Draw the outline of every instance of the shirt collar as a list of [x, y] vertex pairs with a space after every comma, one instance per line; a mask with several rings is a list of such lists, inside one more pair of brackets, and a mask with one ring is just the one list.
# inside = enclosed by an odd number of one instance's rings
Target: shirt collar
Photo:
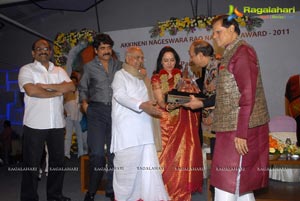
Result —
[[[97, 62], [101, 65], [102, 65], [102, 63], [98, 57], [96, 56], [95, 58]], [[109, 66], [110, 66], [113, 60], [111, 57], [109, 60]]]
[[[36, 60], [34, 62], [35, 66], [36, 66], [45, 68], [45, 70], [47, 69], [41, 64], [42, 63]], [[52, 71], [54, 68], [54, 64], [53, 63], [49, 61], [49, 66], [48, 71]]]

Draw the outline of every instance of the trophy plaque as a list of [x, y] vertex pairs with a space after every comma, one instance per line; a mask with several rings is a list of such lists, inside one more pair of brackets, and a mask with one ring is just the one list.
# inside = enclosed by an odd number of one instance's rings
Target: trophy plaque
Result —
[[203, 100], [205, 99], [205, 96], [202, 94], [196, 93], [182, 92], [175, 89], [173, 89], [173, 90], [167, 93], [165, 97], [165, 102], [175, 104], [182, 104], [186, 103], [190, 101], [190, 95], [194, 95], [197, 98]]
[[205, 95], [202, 94], [197, 84], [194, 80], [190, 78], [189, 73], [188, 67], [186, 66], [183, 71], [182, 74], [182, 76], [178, 82], [175, 88], [167, 93], [165, 97], [165, 102], [168, 103], [178, 104], [182, 104], [186, 103], [190, 101], [190, 95], [194, 95], [195, 97], [203, 100], [205, 99]]

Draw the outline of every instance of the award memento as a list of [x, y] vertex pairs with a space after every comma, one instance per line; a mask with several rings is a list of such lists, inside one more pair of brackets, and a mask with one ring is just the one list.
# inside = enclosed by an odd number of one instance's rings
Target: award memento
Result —
[[190, 95], [193, 95], [198, 98], [204, 100], [205, 98], [204, 96], [198, 93], [194, 93], [182, 92], [175, 89], [173, 89], [173, 90], [167, 93], [165, 97], [166, 99], [165, 101], [168, 103], [178, 104], [182, 104], [186, 103], [190, 101]]
[[203, 99], [206, 97], [200, 93], [200, 90], [195, 81], [192, 80], [189, 75], [187, 67], [186, 67], [183, 72], [183, 76], [182, 77], [177, 84], [176, 89], [174, 89], [166, 94], [165, 100], [167, 103], [182, 104], [186, 103], [190, 101], [190, 95], [193, 95], [198, 98]]

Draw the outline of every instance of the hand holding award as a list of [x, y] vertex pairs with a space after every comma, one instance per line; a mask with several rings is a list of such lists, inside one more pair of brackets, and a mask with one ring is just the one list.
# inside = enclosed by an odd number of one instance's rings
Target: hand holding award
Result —
[[172, 104], [179, 104], [181, 105], [190, 101], [191, 98], [189, 97], [192, 95], [198, 98], [203, 99], [204, 97], [200, 95], [200, 90], [195, 81], [193, 81], [190, 77], [188, 72], [188, 68], [186, 67], [183, 72], [183, 76], [182, 77], [178, 83], [176, 89], [174, 89], [166, 94], [166, 102]]

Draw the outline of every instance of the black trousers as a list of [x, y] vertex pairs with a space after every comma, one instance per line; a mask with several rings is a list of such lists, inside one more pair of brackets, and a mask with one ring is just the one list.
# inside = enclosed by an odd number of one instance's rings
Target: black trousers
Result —
[[38, 172], [43, 152], [45, 146], [45, 142], [47, 143], [49, 155], [49, 169], [47, 181], [47, 199], [56, 199], [62, 196], [62, 192], [64, 175], [64, 128], [54, 129], [34, 129], [24, 126], [23, 129], [23, 162], [22, 171], [21, 194], [21, 201], [38, 201], [39, 197], [37, 193], [38, 181]]
[[[107, 163], [109, 171], [107, 173], [107, 181], [105, 189], [106, 193], [113, 193], [113, 188], [112, 184], [113, 176], [113, 159], [114, 155], [110, 153], [111, 135], [111, 106], [100, 103], [96, 103], [94, 102], [89, 104], [87, 112], [88, 127], [87, 136], [87, 141], [89, 149], [89, 182], [88, 191], [91, 193], [96, 193], [102, 179], [105, 171], [104, 168], [106, 164], [106, 155], [107, 157]], [[106, 151], [105, 153], [104, 145], [106, 145]]]

